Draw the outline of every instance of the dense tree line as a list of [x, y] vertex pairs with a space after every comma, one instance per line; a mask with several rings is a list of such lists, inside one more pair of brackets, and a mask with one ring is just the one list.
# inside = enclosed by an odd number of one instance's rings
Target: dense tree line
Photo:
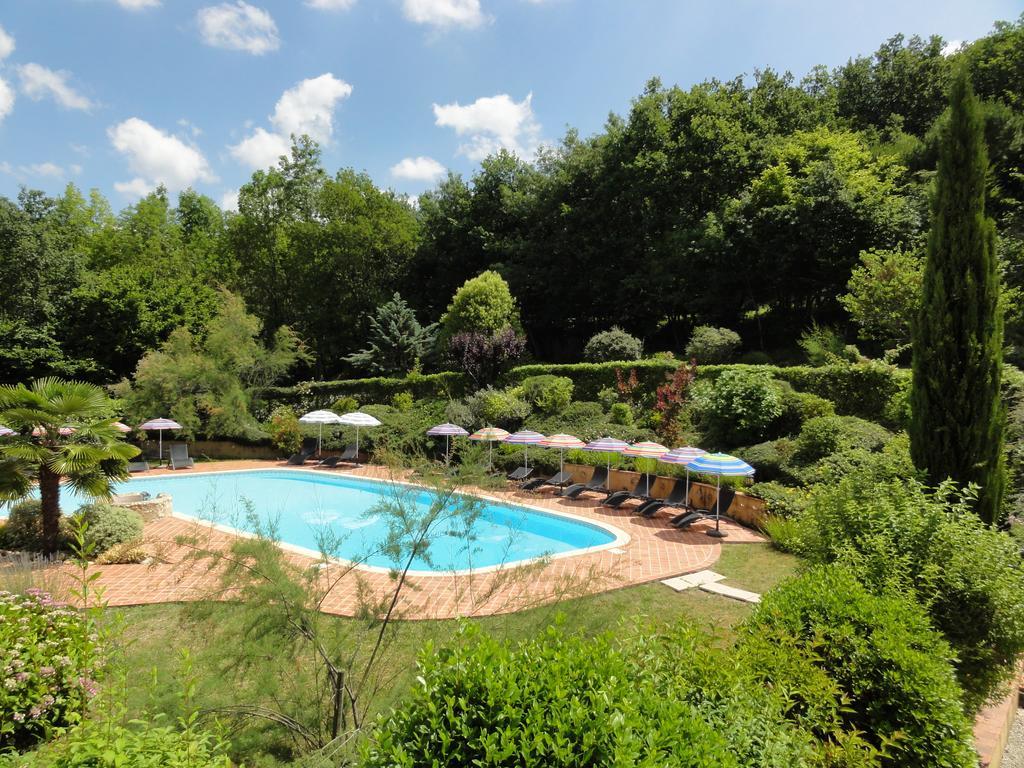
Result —
[[[173, 199], [161, 188], [116, 215], [101, 194], [69, 187], [57, 198], [26, 189], [14, 200], [0, 199], [0, 382], [14, 382], [52, 373], [108, 383], [132, 374], [145, 351], [158, 348], [179, 327], [201, 337], [222, 303], [221, 288], [241, 296], [269, 339], [286, 325], [303, 341], [306, 360], [290, 372], [295, 379], [358, 374], [358, 351], [366, 347], [375, 310], [400, 292], [424, 327], [441, 319], [457, 287], [486, 270], [495, 270], [511, 284], [531, 352], [541, 359], [578, 360], [589, 337], [615, 325], [645, 340], [645, 348], [682, 350], [692, 329], [705, 324], [738, 330], [747, 350], [786, 350], [811, 324], [834, 326], [852, 342], [866, 326], [853, 324], [842, 297], [850, 280], [895, 261], [875, 255], [862, 264], [863, 252], [906, 254], [911, 286], [931, 219], [928, 198], [952, 77], [964, 65], [979, 97], [991, 165], [988, 210], [997, 223], [996, 249], [1009, 303], [1006, 342], [1017, 345], [1022, 333], [1018, 295], [1024, 285], [1024, 17], [947, 56], [940, 38], [894, 37], [872, 55], [855, 58], [834, 70], [817, 67], [801, 79], [767, 70], [726, 82], [711, 80], [686, 89], [651, 80], [626, 115], [611, 115], [601, 133], [586, 138], [573, 131], [530, 163], [503, 151], [487, 159], [469, 179], [452, 173], [412, 206], [404, 197], [377, 188], [368, 176], [346, 169], [329, 175], [313, 142], [300, 137], [275, 168], [256, 172], [240, 192], [238, 213], [222, 211], [208, 198], [188, 189]], [[886, 332], [899, 342], [902, 317], [885, 318]]]

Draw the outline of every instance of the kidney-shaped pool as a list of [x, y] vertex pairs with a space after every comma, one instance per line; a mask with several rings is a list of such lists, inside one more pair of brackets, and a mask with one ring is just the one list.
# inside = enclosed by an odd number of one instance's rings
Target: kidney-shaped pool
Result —
[[[382, 547], [395, 516], [380, 507], [400, 495], [405, 505], [416, 504], [418, 512], [425, 515], [435, 497], [425, 488], [345, 475], [329, 475], [299, 470], [249, 470], [140, 477], [118, 484], [117, 493], [148, 492], [152, 497], [164, 492], [172, 497], [174, 514], [244, 530], [248, 516], [273, 527], [280, 542], [316, 554], [326, 539], [333, 541], [332, 556], [372, 567], [389, 569], [400, 565]], [[629, 537], [617, 529], [581, 519], [482, 498], [467, 530], [466, 518], [442, 515], [432, 531], [426, 557], [414, 558], [412, 571], [459, 572], [495, 568], [547, 556], [561, 556], [623, 544]], [[76, 508], [81, 501], [66, 486], [63, 494], [65, 510]]]

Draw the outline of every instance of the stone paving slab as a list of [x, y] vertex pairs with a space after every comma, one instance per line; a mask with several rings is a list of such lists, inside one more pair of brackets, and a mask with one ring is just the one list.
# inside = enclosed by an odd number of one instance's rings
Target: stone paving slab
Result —
[[748, 603], [760, 603], [760, 594], [722, 584], [717, 582], [701, 584], [700, 587], [704, 591]]
[[664, 580], [661, 583], [666, 585], [678, 592], [683, 590], [700, 586], [707, 583], [714, 583], [723, 580], [725, 577], [711, 570], [702, 570]]

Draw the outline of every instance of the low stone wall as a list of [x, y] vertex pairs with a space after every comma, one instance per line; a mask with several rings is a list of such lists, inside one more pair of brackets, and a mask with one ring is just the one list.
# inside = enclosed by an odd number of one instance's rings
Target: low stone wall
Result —
[[[272, 446], [262, 445], [243, 444], [225, 440], [200, 440], [187, 443], [190, 456], [194, 458], [225, 459], [242, 459], [273, 460], [282, 458], [280, 452]], [[145, 455], [155, 457], [159, 451], [159, 443], [155, 440], [148, 440], [140, 444]], [[169, 446], [173, 443], [181, 443], [182, 441], [165, 439], [163, 443], [164, 458], [165, 462], [169, 457]]]
[[[760, 529], [768, 513], [764, 501], [738, 491], [728, 512], [729, 517], [752, 528]], [[713, 509], [715, 504], [716, 486], [698, 482], [690, 482], [690, 500], [693, 505], [700, 508]], [[613, 469], [610, 474], [608, 484], [610, 490], [632, 490], [641, 476], [639, 472]], [[672, 491], [676, 477], [658, 476], [652, 480], [650, 493], [652, 497], [665, 497]], [[571, 473], [574, 482], [585, 482], [593, 476], [594, 466], [566, 463], [565, 470]]]
[[171, 495], [165, 494], [160, 494], [155, 497], [143, 500], [120, 500], [116, 496], [113, 500], [116, 505], [133, 510], [139, 514], [144, 523], [149, 523], [161, 518], [171, 516], [173, 508]]

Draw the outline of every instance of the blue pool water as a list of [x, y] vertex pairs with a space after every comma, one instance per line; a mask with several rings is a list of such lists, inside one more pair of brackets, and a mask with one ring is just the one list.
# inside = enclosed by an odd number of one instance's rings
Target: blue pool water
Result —
[[[283, 470], [266, 470], [132, 478], [118, 486], [117, 493], [148, 492], [153, 496], [163, 492], [172, 496], [174, 513], [243, 529], [250, 511], [263, 523], [273, 523], [280, 541], [318, 552], [326, 530], [337, 545], [333, 556], [387, 569], [399, 565], [380, 549], [391, 516], [373, 508], [383, 500], [394, 500], [396, 493], [426, 509], [432, 500], [429, 491], [343, 475], [326, 475]], [[608, 544], [617, 538], [611, 531], [582, 521], [484, 500], [481, 514], [473, 522], [471, 537], [459, 534], [455, 520], [439, 522], [428, 552], [429, 561], [421, 556], [414, 560], [412, 570], [441, 571], [477, 569]], [[76, 508], [79, 503], [67, 487], [62, 494], [64, 510]]]

